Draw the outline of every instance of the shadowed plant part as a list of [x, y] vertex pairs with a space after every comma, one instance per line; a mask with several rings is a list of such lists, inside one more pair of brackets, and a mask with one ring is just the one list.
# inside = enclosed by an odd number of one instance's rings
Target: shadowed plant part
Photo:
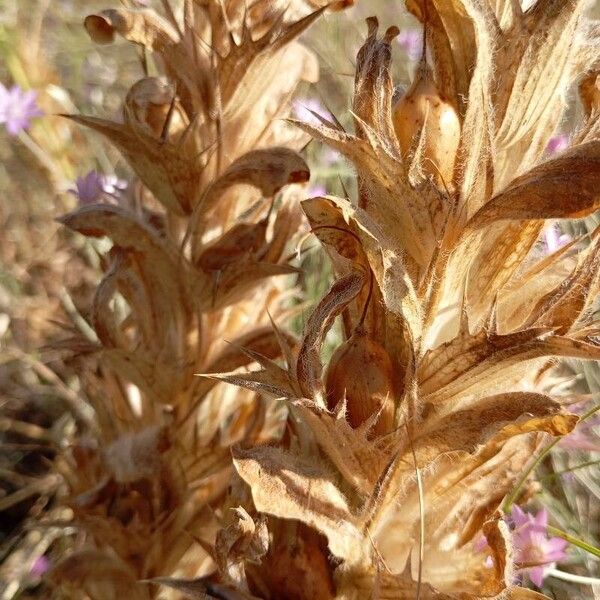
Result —
[[[78, 182], [79, 208], [58, 219], [67, 229], [92, 239], [108, 238], [110, 246], [102, 242], [104, 274], [93, 296], [86, 339], [74, 331], [57, 348], [80, 362], [82, 390], [93, 409], [93, 418], [53, 464], [64, 481], [63, 512], [67, 529], [78, 533], [72, 552], [52, 566], [48, 577], [65, 597], [105, 600], [126, 597], [136, 600], [182, 596], [194, 588], [203, 598], [249, 597], [245, 578], [270, 550], [267, 523], [249, 504], [230, 505], [227, 493], [234, 475], [230, 446], [243, 441], [251, 446], [279, 440], [285, 431], [288, 407], [282, 402], [267, 400], [252, 390], [236, 389], [196, 374], [230, 371], [286, 355], [297, 341], [272, 323], [294, 315], [285, 276], [296, 275], [290, 243], [301, 222], [300, 199], [311, 173], [300, 151], [310, 138], [281, 118], [288, 117], [293, 93], [300, 82], [315, 82], [319, 73], [316, 58], [296, 40], [326, 9], [337, 10], [353, 2], [259, 2], [201, 0], [162, 4], [163, 15], [151, 9], [113, 8], [86, 17], [84, 26], [94, 42], [105, 44], [127, 40], [142, 56], [143, 77], [125, 95], [121, 120], [65, 114], [72, 121], [102, 135], [125, 157], [137, 179], [108, 203], [97, 172]], [[319, 569], [329, 575], [322, 536], [307, 528], [306, 553], [318, 547]], [[170, 593], [159, 585], [176, 577], [197, 581]], [[290, 537], [282, 526], [281, 545]]]
[[[353, 104], [354, 133], [347, 132], [336, 120], [294, 124], [351, 160], [357, 172], [357, 198], [325, 196], [302, 201], [304, 213], [333, 264], [336, 280], [308, 318], [297, 351], [286, 354], [286, 365], [263, 357], [259, 371], [212, 373], [214, 378], [285, 400], [290, 414], [285, 437], [260, 447], [244, 441], [232, 448], [234, 468], [248, 488], [231, 489], [229, 502], [256, 512], [255, 522], [265, 518], [281, 565], [293, 560], [295, 579], [321, 577], [320, 597], [351, 599], [533, 599], [545, 596], [517, 585], [516, 571], [557, 560], [551, 552], [530, 565], [504, 520], [501, 507], [541, 446], [572, 431], [579, 420], [544, 388], [544, 380], [560, 357], [600, 360], [599, 330], [594, 308], [600, 284], [600, 237], [597, 230], [541, 257], [534, 249], [547, 220], [585, 218], [600, 208], [600, 148], [598, 111], [589, 87], [583, 86], [585, 112], [570, 146], [546, 159], [546, 149], [579, 85], [598, 65], [598, 30], [584, 17], [584, 1], [540, 0], [524, 11], [518, 1], [406, 0], [407, 8], [423, 22], [427, 43], [413, 84], [401, 99], [394, 98], [391, 43], [400, 31], [392, 26], [381, 37], [375, 17], [367, 19], [368, 35], [357, 56]], [[260, 598], [313, 598], [308, 590], [273, 588], [272, 560], [246, 566], [246, 580], [229, 583]], [[339, 316], [347, 339], [324, 365], [321, 351], [326, 335]], [[286, 540], [279, 535], [282, 520], [298, 528]], [[313, 545], [316, 533], [326, 542]], [[326, 563], [326, 575], [314, 566]]]

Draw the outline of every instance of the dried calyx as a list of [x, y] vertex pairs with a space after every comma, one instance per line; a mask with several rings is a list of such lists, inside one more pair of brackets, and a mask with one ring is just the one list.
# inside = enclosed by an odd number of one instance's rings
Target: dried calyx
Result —
[[[432, 177], [439, 186], [451, 187], [453, 181], [456, 158], [461, 136], [461, 123], [456, 109], [451, 102], [442, 96], [434, 80], [433, 72], [427, 63], [426, 46], [424, 41], [422, 57], [411, 86], [393, 107], [393, 120], [394, 130], [399, 141], [403, 159], [407, 164], [416, 163], [423, 175]], [[428, 39], [424, 32], [423, 39]]]
[[[112, 247], [102, 263], [106, 268], [89, 310], [96, 337], [93, 343], [75, 333], [61, 348], [83, 358], [82, 389], [94, 410], [94, 447], [84, 448], [75, 443], [55, 463], [66, 483], [63, 505], [73, 509], [73, 525], [83, 530], [80, 547], [58, 564], [54, 575], [67, 597], [103, 600], [120, 596], [141, 600], [165, 596], [160, 587], [139, 580], [179, 573], [189, 579], [222, 568], [225, 572], [195, 586], [209, 597], [224, 588], [233, 597], [232, 580], [244, 577], [238, 567], [242, 553], [249, 560], [260, 558], [252, 544], [230, 547], [225, 557], [211, 547], [222, 545], [224, 534], [217, 535], [232, 473], [231, 446], [242, 441], [251, 444], [279, 439], [286, 412], [251, 391], [226, 388], [195, 374], [247, 367], [259, 356], [267, 360], [278, 359], [293, 336], [275, 331], [268, 318], [285, 312], [283, 286], [275, 278], [298, 272], [290, 263], [289, 245], [300, 224], [299, 193], [311, 173], [301, 153], [308, 137], [281, 121], [290, 111], [290, 98], [299, 82], [318, 79], [316, 57], [296, 40], [326, 9], [327, 2], [257, 0], [250, 8], [244, 0], [199, 0], [176, 4], [163, 0], [161, 12], [123, 6], [88, 16], [83, 23], [94, 43], [107, 44], [124, 39], [139, 48], [145, 77], [132, 84], [124, 100], [122, 121], [74, 114], [68, 118], [104, 136], [123, 156], [138, 179], [119, 205], [83, 205], [60, 219], [67, 228], [86, 237], [111, 239]], [[252, 517], [239, 511], [241, 531], [252, 530]], [[172, 420], [163, 431], [162, 407], [172, 407]], [[256, 526], [262, 552], [264, 522]], [[155, 67], [161, 76], [148, 77], [148, 64]]]
[[380, 435], [388, 433], [394, 428], [394, 413], [395, 409], [393, 389], [393, 365], [388, 353], [380, 343], [368, 335], [364, 328], [360, 327], [353, 332], [352, 336], [338, 347], [330, 360], [326, 375], [326, 388], [328, 408], [334, 410], [341, 403], [346, 403], [346, 418], [352, 427], [357, 428], [376, 413], [380, 413], [372, 429], [373, 434]]
[[404, 160], [410, 164], [413, 160], [417, 160], [424, 176], [432, 176], [438, 185], [449, 187], [452, 182], [459, 142], [461, 125], [455, 108], [441, 96], [435, 84], [432, 73], [428, 65], [418, 69], [414, 82], [394, 107], [393, 112], [394, 129], [400, 144]]
[[168, 137], [171, 142], [177, 143], [189, 125], [189, 120], [178, 99], [175, 88], [166, 78], [150, 77], [139, 80], [131, 87], [125, 99], [124, 108], [124, 121], [133, 128], [138, 128], [142, 132], [164, 139]]
[[[563, 356], [599, 360], [598, 323], [589, 305], [600, 289], [600, 241], [583, 238], [551, 256], [538, 256], [536, 244], [544, 219], [585, 217], [597, 210], [600, 180], [597, 114], [592, 110], [568, 150], [546, 162], [546, 145], [558, 125], [567, 89], [594, 65], [588, 46], [599, 43], [576, 35], [583, 8], [578, 1], [540, 0], [526, 12], [516, 2], [476, 2], [469, 0], [407, 0], [407, 7], [427, 25], [431, 49], [404, 99], [393, 101], [391, 41], [398, 31], [393, 26], [379, 37], [377, 19], [369, 18], [367, 39], [357, 55], [353, 107], [355, 134], [349, 133], [336, 121], [297, 125], [343, 154], [357, 167], [357, 199], [327, 197], [306, 199], [301, 207], [332, 262], [336, 280], [306, 320], [299, 348], [288, 354], [287, 366], [262, 360], [258, 371], [219, 374], [219, 379], [287, 400], [291, 415], [286, 436], [276, 445], [233, 448], [235, 470], [250, 488], [255, 509], [280, 519], [299, 521], [326, 537], [335, 590], [331, 597], [365, 599], [377, 592], [386, 598], [453, 600], [542, 598], [539, 594], [517, 587], [510, 535], [501, 511], [504, 498], [513, 493], [532, 455], [552, 436], [567, 435], [578, 422], [552, 395], [549, 361]], [[326, 336], [339, 316], [348, 337], [323, 369], [322, 352]], [[285, 556], [292, 552], [294, 541], [276, 551]], [[531, 372], [540, 391], [531, 392]], [[486, 552], [476, 543], [485, 535]], [[367, 287], [372, 272], [372, 295]]]
[[395, 403], [396, 399], [394, 392], [394, 367], [387, 351], [382, 344], [369, 334], [365, 326], [365, 319], [372, 296], [373, 284], [373, 273], [369, 275], [369, 291], [360, 319], [355, 327], [351, 336], [336, 349], [329, 362], [325, 378], [325, 388], [328, 409], [334, 411], [339, 407], [345, 407], [347, 420], [353, 428], [358, 428], [370, 418], [376, 419], [370, 430], [369, 435], [381, 435], [391, 432], [394, 426]]
[[243, 261], [250, 257], [260, 259], [260, 251], [265, 249], [266, 235], [270, 217], [273, 209], [274, 201], [272, 201], [265, 217], [256, 223], [238, 223], [212, 243], [206, 245], [194, 263], [206, 271], [220, 271], [228, 264], [238, 261]]

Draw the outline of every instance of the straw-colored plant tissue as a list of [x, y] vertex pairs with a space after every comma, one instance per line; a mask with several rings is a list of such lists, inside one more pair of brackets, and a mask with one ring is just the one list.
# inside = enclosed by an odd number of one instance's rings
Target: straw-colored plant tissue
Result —
[[[368, 35], [357, 56], [353, 104], [354, 134], [323, 118], [320, 125], [280, 121], [297, 82], [316, 78], [315, 58], [294, 40], [323, 11], [302, 3], [246, 2], [189, 2], [183, 30], [171, 14], [115, 9], [87, 17], [86, 26], [93, 40], [106, 44], [118, 34], [158, 55], [165, 76], [136, 82], [126, 99], [123, 124], [90, 117], [72, 117], [106, 136], [121, 150], [144, 185], [137, 207], [89, 206], [63, 217], [63, 224], [86, 235], [111, 237], [113, 244], [92, 310], [98, 345], [77, 349], [91, 357], [85, 379], [97, 413], [97, 427], [59, 463], [72, 492], [68, 501], [87, 542], [54, 570], [55, 581], [84, 590], [92, 600], [154, 598], [165, 588], [191, 598], [337, 599], [532, 599], [544, 596], [516, 585], [511, 537], [500, 507], [543, 442], [570, 432], [579, 420], [543, 390], [543, 376], [559, 357], [600, 360], [594, 304], [599, 289], [600, 236], [595, 232], [542, 257], [534, 249], [546, 220], [587, 217], [600, 207], [600, 149], [595, 71], [598, 66], [598, 32], [583, 16], [585, 1], [539, 0], [525, 12], [517, 0], [406, 0], [407, 7], [424, 25], [427, 42], [412, 85], [400, 98], [389, 75], [395, 26], [380, 35], [376, 18], [367, 19]], [[293, 273], [283, 249], [299, 223], [299, 205], [332, 262], [336, 280], [308, 317], [300, 340], [283, 330], [282, 292], [273, 276]], [[292, 125], [343, 154], [357, 170], [357, 198], [318, 197], [299, 201], [309, 170], [297, 151], [305, 140]], [[585, 111], [570, 147], [549, 159], [544, 152], [579, 82]], [[338, 316], [346, 338], [324, 366], [322, 345]], [[119, 317], [113, 307], [116, 296], [129, 308]]]

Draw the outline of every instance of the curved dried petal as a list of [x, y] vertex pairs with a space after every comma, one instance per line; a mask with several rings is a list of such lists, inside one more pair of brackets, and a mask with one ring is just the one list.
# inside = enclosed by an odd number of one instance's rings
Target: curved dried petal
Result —
[[365, 284], [366, 278], [364, 273], [355, 271], [343, 277], [334, 283], [329, 291], [319, 303], [306, 323], [296, 366], [296, 375], [303, 394], [308, 398], [319, 398], [322, 393], [323, 387], [321, 380], [322, 366], [320, 356], [321, 346], [326, 334], [333, 325], [335, 319], [350, 302], [358, 295]]

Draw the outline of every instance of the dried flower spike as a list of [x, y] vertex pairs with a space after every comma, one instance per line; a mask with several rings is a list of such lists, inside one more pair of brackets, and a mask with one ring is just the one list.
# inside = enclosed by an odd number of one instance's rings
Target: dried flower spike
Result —
[[[285, 366], [261, 359], [258, 371], [220, 374], [218, 378], [286, 401], [291, 415], [285, 437], [270, 446], [234, 448], [234, 466], [251, 493], [254, 510], [275, 519], [299, 521], [328, 540], [321, 557], [329, 562], [336, 597], [459, 600], [543, 598], [515, 584], [515, 573], [530, 566], [527, 547], [535, 536], [513, 537], [501, 511], [504, 498], [514, 492], [524, 469], [549, 436], [566, 436], [578, 422], [543, 385], [557, 357], [600, 360], [597, 317], [591, 308], [600, 288], [600, 235], [582, 237], [547, 255], [534, 251], [546, 220], [587, 217], [599, 208], [600, 168], [596, 116], [588, 117], [567, 149], [548, 158], [547, 147], [558, 126], [568, 88], [594, 63], [588, 48], [598, 43], [584, 35], [583, 3], [540, 0], [525, 12], [514, 2], [481, 3], [468, 0], [407, 0], [407, 7], [426, 24], [431, 67], [424, 66], [413, 88], [394, 108], [390, 42], [399, 31], [392, 26], [380, 37], [376, 18], [367, 19], [368, 35], [357, 56], [353, 110], [356, 134], [349, 133], [335, 122], [296, 124], [343, 155], [357, 168], [357, 198], [315, 197], [301, 203], [312, 229], [331, 258], [336, 280], [307, 319], [297, 353], [288, 352]], [[324, 366], [322, 348], [326, 334], [340, 316], [347, 339]], [[268, 574], [257, 567], [249, 589], [269, 597]], [[529, 554], [553, 558], [562, 549], [540, 542]], [[277, 548], [280, 556], [293, 555], [294, 540]], [[380, 430], [370, 433], [380, 411]], [[310, 577], [311, 565], [305, 562], [303, 576]], [[477, 550], [483, 536], [489, 551]], [[440, 124], [447, 117], [452, 125], [443, 131]]]
[[[294, 40], [324, 9], [294, 20], [307, 7], [299, 0], [280, 15], [274, 2], [203, 2], [189, 3], [185, 23], [150, 11], [106, 10], [87, 22], [92, 37], [106, 43], [118, 35], [159, 55], [170, 85], [130, 96], [126, 124], [78, 115], [75, 120], [103, 134], [122, 152], [145, 187], [142, 207], [86, 206], [61, 219], [67, 227], [91, 237], [109, 236], [113, 243], [90, 313], [98, 341], [88, 351], [95, 368], [86, 371], [86, 388], [99, 418], [95, 443], [82, 443], [56, 462], [69, 487], [68, 504], [85, 534], [84, 547], [54, 568], [54, 577], [97, 600], [126, 595], [136, 600], [159, 597], [158, 585], [140, 588], [140, 578], [196, 597], [328, 599], [531, 600], [542, 596], [515, 584], [515, 574], [560, 556], [559, 544], [538, 537], [540, 522], [510, 529], [501, 510], [534, 455], [552, 438], [567, 435], [579, 423], [545, 383], [559, 357], [600, 360], [597, 313], [592, 308], [600, 290], [600, 235], [583, 236], [547, 255], [535, 251], [546, 221], [586, 217], [600, 208], [600, 145], [596, 110], [586, 114], [568, 148], [549, 157], [546, 149], [560, 122], [569, 89], [594, 67], [597, 32], [587, 26], [579, 0], [540, 0], [526, 11], [515, 1], [407, 0], [407, 8], [427, 25], [428, 56], [412, 88], [394, 108], [391, 43], [400, 31], [392, 26], [380, 37], [376, 18], [367, 19], [368, 35], [357, 57], [353, 108], [355, 135], [333, 122], [295, 123], [354, 163], [356, 198], [317, 197], [298, 203], [294, 193], [311, 175], [299, 151], [305, 141], [302, 134], [274, 125], [297, 81], [314, 77], [314, 63]], [[282, 289], [274, 277], [295, 272], [283, 250], [299, 224], [298, 205], [332, 261], [335, 281], [307, 318], [299, 341], [269, 320], [285, 317]], [[325, 365], [323, 344], [338, 317], [347, 338]], [[182, 128], [175, 141], [168, 126], [158, 133], [161, 118], [175, 126], [176, 111]], [[195, 44], [203, 27], [210, 28], [211, 50]]]
[[[123, 38], [152, 56], [161, 74], [134, 82], [123, 101], [123, 122], [72, 114], [68, 118], [102, 135], [120, 151], [137, 178], [127, 194], [119, 195], [120, 183], [92, 171], [75, 183], [81, 206], [60, 220], [71, 231], [93, 238], [109, 238], [112, 246], [102, 259], [105, 271], [88, 310], [93, 332], [85, 341], [75, 331], [60, 348], [82, 361], [82, 390], [92, 407], [93, 425], [57, 458], [55, 467], [65, 481], [63, 505], [73, 516], [69, 525], [82, 532], [77, 547], [54, 566], [50, 575], [64, 597], [103, 600], [124, 596], [136, 600], [165, 597], [162, 585], [204, 597], [250, 598], [245, 578], [253, 572], [241, 562], [259, 563], [270, 545], [264, 517], [257, 516], [246, 499], [229, 506], [227, 492], [232, 480], [231, 446], [241, 442], [251, 445], [280, 439], [287, 414], [285, 407], [266, 402], [252, 390], [232, 390], [198, 374], [245, 368], [257, 361], [273, 361], [289, 353], [294, 337], [273, 327], [269, 316], [286, 315], [284, 285], [277, 279], [298, 272], [289, 262], [292, 240], [300, 224], [299, 195], [311, 173], [300, 152], [308, 137], [281, 123], [297, 84], [318, 77], [315, 57], [296, 40], [326, 8], [312, 9], [309, 0], [296, 0], [281, 7], [261, 0], [248, 7], [244, 1], [186, 2], [184, 14], [177, 14], [165, 0], [163, 16], [152, 9], [113, 8], [87, 17], [84, 24], [92, 40], [105, 45]], [[227, 523], [228, 508], [235, 508], [233, 523]], [[118, 196], [118, 202], [100, 202]]]

